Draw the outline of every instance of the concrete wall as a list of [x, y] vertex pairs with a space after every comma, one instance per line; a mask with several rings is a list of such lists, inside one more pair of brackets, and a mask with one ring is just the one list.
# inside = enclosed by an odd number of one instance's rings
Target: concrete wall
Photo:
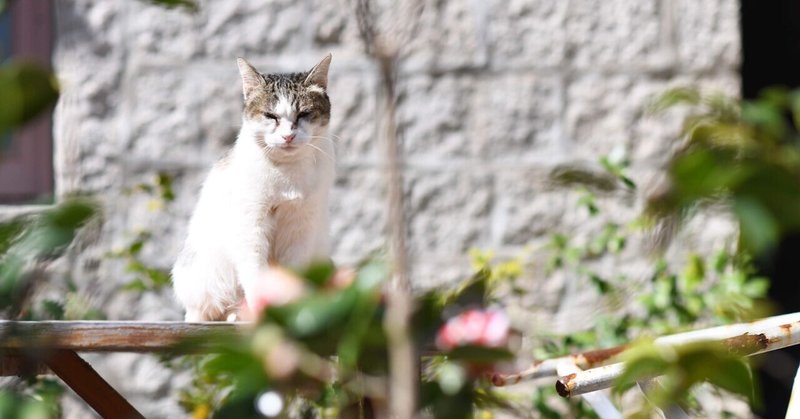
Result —
[[[599, 156], [621, 147], [634, 161], [633, 174], [645, 183], [652, 178], [679, 126], [679, 117], [651, 118], [642, 113], [648, 98], [672, 85], [695, 84], [737, 94], [739, 87], [738, 1], [732, 0], [428, 0], [413, 40], [408, 42], [399, 78], [399, 123], [403, 131], [410, 244], [417, 286], [445, 283], [469, 271], [465, 250], [484, 246], [509, 255], [557, 230], [583, 236], [600, 225], [575, 209], [576, 194], [555, 187], [546, 179], [557, 166], [577, 162], [595, 162]], [[152, 231], [155, 237], [143, 251], [148, 263], [169, 268], [184, 238], [186, 224], [206, 171], [232, 142], [238, 129], [241, 97], [235, 57], [245, 56], [263, 72], [306, 70], [329, 51], [333, 54], [329, 88], [333, 106], [331, 133], [337, 137], [339, 173], [333, 196], [334, 259], [349, 264], [382, 246], [385, 215], [381, 144], [377, 137], [381, 99], [375, 69], [363, 53], [350, 3], [344, 0], [205, 0], [196, 14], [154, 7], [143, 1], [105, 0], [57, 0], [57, 46], [53, 59], [65, 92], [55, 114], [57, 188], [61, 194], [76, 192], [96, 194], [105, 205], [104, 222], [89, 231], [63, 267], [115, 319], [179, 319], [181, 314], [168, 293], [139, 296], [117, 290], [129, 278], [121, 262], [107, 257], [108, 251], [125, 244], [139, 228]], [[102, 357], [97, 368], [150, 417], [180, 417], [172, 393], [187, 377], [172, 377], [154, 358], [122, 354]], [[176, 203], [154, 212], [145, 195], [124, 193], [141, 182], [149, 182], [156, 171], [166, 171], [175, 177]], [[528, 300], [531, 307], [554, 313], [558, 324], [574, 323], [577, 313], [559, 314], [561, 281], [549, 278]], [[612, 216], [625, 220], [636, 213], [641, 199], [623, 199], [613, 194], [600, 200]], [[707, 247], [731, 229], [722, 219], [716, 236], [703, 235]], [[637, 251], [619, 263], [642, 260]], [[72, 418], [86, 415], [71, 403]], [[405, 17], [385, 14], [388, 21], [402, 21]]]

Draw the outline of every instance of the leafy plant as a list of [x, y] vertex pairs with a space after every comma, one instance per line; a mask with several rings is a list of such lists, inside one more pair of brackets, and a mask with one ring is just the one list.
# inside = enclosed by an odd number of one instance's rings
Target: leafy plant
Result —
[[653, 111], [662, 111], [678, 105], [688, 106], [692, 112], [683, 125], [684, 142], [681, 148], [668, 162], [669, 187], [651, 199], [648, 206], [650, 214], [657, 216], [688, 214], [696, 208], [714, 202], [724, 203], [739, 221], [741, 249], [757, 254], [776, 245], [778, 240], [785, 235], [800, 230], [800, 136], [797, 129], [800, 118], [800, 92], [777, 88], [765, 89], [757, 100], [742, 101], [717, 95], [705, 95], [691, 89], [678, 89], [665, 93], [653, 106]]
[[[710, 342], [700, 342], [671, 347], [656, 346], [647, 342], [639, 342], [621, 356], [626, 363], [624, 372], [616, 381], [615, 389], [620, 392], [640, 380], [646, 380], [658, 377], [658, 383], [648, 392], [648, 398], [654, 405], [662, 408], [671, 405], [690, 405], [691, 390], [697, 385], [708, 382], [731, 393], [747, 397], [752, 406], [757, 403], [752, 373], [746, 361], [738, 354], [721, 344]], [[651, 417], [651, 409], [645, 408], [634, 417]]]
[[[134, 277], [124, 285], [123, 289], [127, 291], [142, 292], [151, 291], [158, 292], [171, 284], [171, 277], [167, 270], [153, 266], [145, 261], [141, 254], [142, 250], [151, 243], [152, 233], [148, 230], [139, 230], [132, 233], [132, 239], [123, 247], [108, 253], [109, 257], [122, 260], [126, 263], [125, 270]], [[163, 210], [176, 199], [172, 184], [172, 178], [168, 173], [161, 172], [156, 174], [151, 182], [140, 183], [126, 191], [127, 194], [143, 194], [150, 198], [148, 202], [148, 209], [154, 212]]]
[[[545, 359], [583, 351], [626, 344], [635, 339], [658, 336], [711, 323], [718, 324], [751, 319], [764, 313], [764, 300], [769, 284], [768, 279], [755, 276], [749, 259], [744, 252], [736, 254], [722, 248], [710, 255], [689, 252], [682, 267], [669, 263], [663, 258], [655, 259], [649, 281], [632, 290], [633, 279], [621, 273], [597, 272], [595, 261], [618, 257], [636, 237], [645, 234], [648, 223], [641, 218], [626, 222], [608, 217], [592, 192], [586, 187], [580, 187], [576, 206], [586, 211], [591, 218], [607, 218], [597, 233], [578, 242], [562, 232], [553, 234], [547, 247], [546, 272], [553, 274], [557, 272], [574, 276], [581, 283], [594, 289], [601, 301], [614, 308], [613, 315], [599, 315], [590, 329], [565, 336], [540, 336], [534, 355], [536, 359]], [[534, 393], [532, 406], [546, 418], [567, 414], [571, 417], [595, 417], [595, 413], [579, 399], [554, 400], [552, 388], [541, 388]], [[717, 384], [726, 380], [725, 373], [711, 369], [687, 382], [652, 396], [657, 403], [684, 401], [692, 398], [690, 390], [696, 382], [707, 381]], [[719, 356], [716, 346], [701, 346], [681, 349], [686, 356], [675, 356], [658, 364], [678, 374], [693, 359]], [[626, 163], [610, 168], [608, 162], [616, 159], [603, 158], [601, 163], [616, 179], [627, 178], [630, 182], [620, 181], [626, 189], [635, 190], [636, 186], [626, 173]], [[728, 354], [714, 361], [743, 363], [738, 356]], [[745, 387], [752, 393], [751, 380], [741, 381], [738, 393], [742, 394]], [[637, 361], [638, 350], [630, 355], [634, 367]], [[638, 365], [630, 376], [640, 377]], [[653, 361], [646, 358], [643, 363]]]

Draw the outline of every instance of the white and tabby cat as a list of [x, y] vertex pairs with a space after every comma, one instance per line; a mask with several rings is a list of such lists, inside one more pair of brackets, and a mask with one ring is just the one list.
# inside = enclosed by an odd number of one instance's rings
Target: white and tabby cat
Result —
[[254, 283], [269, 279], [266, 273], [271, 265], [298, 266], [329, 257], [328, 199], [334, 176], [333, 146], [326, 133], [330, 115], [330, 103], [327, 93], [327, 75], [331, 58], [330, 53], [307, 73], [281, 74], [261, 74], [244, 59], [237, 59], [243, 86], [244, 106], [241, 131], [230, 153], [215, 165], [205, 181], [189, 226], [188, 238], [172, 270], [174, 291], [186, 310], [185, 321], [223, 320], [235, 318], [243, 298], [252, 303]]

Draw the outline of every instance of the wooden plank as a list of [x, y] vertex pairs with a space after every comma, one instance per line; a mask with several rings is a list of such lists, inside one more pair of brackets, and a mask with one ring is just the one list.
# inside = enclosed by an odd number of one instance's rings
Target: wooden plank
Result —
[[93, 368], [73, 351], [67, 350], [56, 350], [46, 362], [51, 370], [57, 375], [77, 394], [103, 418], [108, 419], [141, 419], [145, 417], [140, 413], [102, 378]]
[[[213, 336], [234, 337], [248, 329], [249, 323], [206, 322], [202, 323], [166, 322], [106, 321], [0, 321], [0, 350], [18, 350], [28, 348], [42, 348], [65, 349], [81, 352], [158, 352], [173, 351], [185, 353], [208, 350], [203, 343]], [[187, 341], [193, 341], [191, 345], [179, 345]]]
[[50, 373], [49, 369], [43, 364], [34, 359], [18, 355], [5, 354], [0, 356], [0, 377], [11, 376], [22, 376], [46, 374]]

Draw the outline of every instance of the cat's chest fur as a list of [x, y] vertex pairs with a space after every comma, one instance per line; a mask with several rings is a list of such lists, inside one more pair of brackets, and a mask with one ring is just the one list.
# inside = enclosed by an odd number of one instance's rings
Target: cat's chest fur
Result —
[[265, 196], [270, 206], [270, 210], [274, 212], [281, 207], [287, 207], [301, 205], [309, 196], [313, 195], [320, 182], [320, 178], [319, 168], [302, 164], [295, 164], [295, 165], [284, 167], [274, 167], [265, 178], [268, 183], [266, 186]]

